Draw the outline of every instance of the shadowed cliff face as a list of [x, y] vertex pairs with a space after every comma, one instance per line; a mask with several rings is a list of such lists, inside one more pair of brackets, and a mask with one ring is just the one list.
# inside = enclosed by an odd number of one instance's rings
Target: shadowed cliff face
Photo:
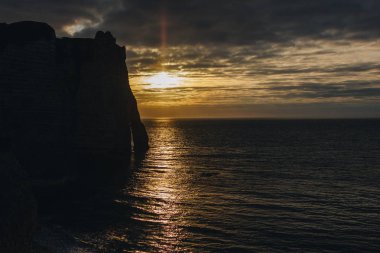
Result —
[[0, 138], [11, 144], [11, 149], [19, 158], [24, 167], [29, 168], [36, 174], [51, 171], [61, 171], [73, 167], [71, 158], [80, 154], [88, 154], [111, 155], [120, 154], [127, 157], [131, 152], [132, 135], [136, 152], [145, 152], [148, 148], [148, 137], [139, 115], [137, 104], [128, 82], [128, 72], [125, 62], [125, 48], [117, 45], [113, 36], [108, 32], [97, 32], [95, 39], [56, 38], [54, 30], [47, 24], [27, 21], [10, 24], [0, 24]]

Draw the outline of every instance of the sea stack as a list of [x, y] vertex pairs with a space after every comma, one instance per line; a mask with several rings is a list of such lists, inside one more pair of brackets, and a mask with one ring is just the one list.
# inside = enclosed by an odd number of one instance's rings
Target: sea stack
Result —
[[125, 48], [116, 44], [116, 40], [110, 32], [97, 32], [95, 38], [56, 38], [55, 31], [48, 24], [37, 22], [25, 21], [9, 24], [0, 24], [0, 140], [7, 143], [25, 169], [31, 170], [33, 174], [44, 173], [48, 170], [57, 171], [69, 166], [67, 158], [84, 154], [100, 155], [115, 154], [128, 157], [132, 151], [132, 140], [136, 152], [143, 153], [148, 149], [148, 137], [138, 111], [136, 100], [129, 85]]

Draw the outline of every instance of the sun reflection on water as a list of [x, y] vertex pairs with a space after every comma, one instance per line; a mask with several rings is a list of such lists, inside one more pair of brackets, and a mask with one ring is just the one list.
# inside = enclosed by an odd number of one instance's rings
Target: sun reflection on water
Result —
[[[137, 221], [152, 224], [151, 229], [146, 230], [145, 240], [151, 244], [148, 246], [158, 252], [175, 252], [182, 251], [181, 246], [184, 239], [186, 239], [186, 233], [183, 228], [187, 226], [185, 217], [186, 212], [181, 205], [187, 198], [191, 197], [188, 182], [189, 177], [188, 168], [178, 157], [182, 155], [181, 147], [184, 143], [181, 133], [174, 128], [168, 127], [174, 123], [170, 120], [160, 120], [160, 127], [156, 128], [154, 133], [150, 133], [150, 136], [154, 136], [159, 142], [152, 141], [153, 145], [150, 150], [144, 162], [144, 166], [137, 173], [133, 188], [131, 188], [129, 194], [138, 199], [134, 204], [141, 212], [135, 212], [131, 218]], [[147, 201], [140, 201], [144, 199]]]

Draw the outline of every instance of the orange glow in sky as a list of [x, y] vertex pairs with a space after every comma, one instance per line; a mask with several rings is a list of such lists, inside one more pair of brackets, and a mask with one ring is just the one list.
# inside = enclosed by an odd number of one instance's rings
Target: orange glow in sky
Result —
[[148, 85], [149, 83], [149, 88], [167, 88], [176, 87], [182, 84], [182, 78], [179, 77], [172, 74], [170, 74], [166, 72], [161, 72], [156, 74], [155, 74], [145, 79], [145, 81]]

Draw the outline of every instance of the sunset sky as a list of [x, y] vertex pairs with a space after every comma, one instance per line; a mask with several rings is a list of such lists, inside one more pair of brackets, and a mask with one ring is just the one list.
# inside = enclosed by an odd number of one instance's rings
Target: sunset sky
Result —
[[58, 36], [94, 37], [96, 30], [112, 31], [119, 45], [126, 45], [131, 86], [138, 100], [141, 113], [144, 118], [165, 117], [216, 117], [221, 118], [238, 117], [303, 118], [366, 117], [380, 117], [380, 1], [376, 0], [173, 0], [102, 0], [86, 1], [68, 0], [64, 1], [52, 0], [2, 0], [0, 4], [0, 22], [8, 23], [23, 20], [45, 21], [55, 28]]

